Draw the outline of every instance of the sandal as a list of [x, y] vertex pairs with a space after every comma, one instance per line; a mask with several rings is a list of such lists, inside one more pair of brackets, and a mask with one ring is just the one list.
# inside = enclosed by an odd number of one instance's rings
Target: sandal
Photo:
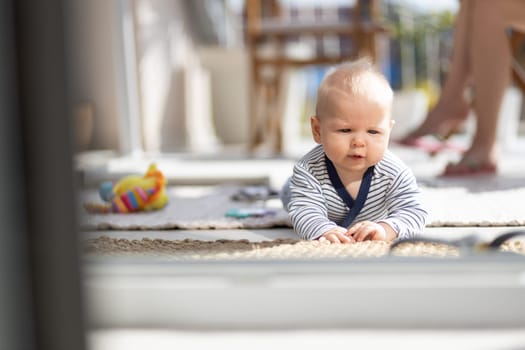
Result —
[[486, 175], [496, 175], [497, 171], [497, 166], [493, 164], [481, 163], [473, 159], [466, 158], [457, 163], [449, 163], [446, 167], [444, 171], [440, 176], [441, 177], [471, 176]]
[[437, 154], [442, 148], [443, 142], [437, 136], [433, 135], [425, 135], [427, 136], [413, 137], [406, 137], [398, 141], [397, 143], [404, 146], [415, 148], [422, 150], [428, 153], [433, 156]]
[[463, 154], [466, 150], [466, 148], [459, 145], [451, 142], [447, 142], [447, 140], [441, 136], [436, 134], [427, 135], [418, 137], [407, 137], [397, 142], [401, 145], [416, 148], [422, 150], [426, 152], [431, 156], [436, 156], [440, 152], [448, 150], [456, 151]]
[[[465, 127], [465, 120], [461, 119], [454, 119], [448, 120], [443, 124], [448, 126], [447, 131], [444, 133], [438, 132], [422, 134], [419, 136], [415, 136], [414, 133], [420, 133], [416, 130], [398, 141], [398, 143], [405, 146], [417, 148], [427, 152], [432, 156], [437, 155], [440, 151], [449, 150], [457, 151], [462, 153], [466, 151], [465, 147], [449, 142], [448, 142], [451, 137], [464, 131]], [[442, 125], [441, 129], [443, 129]]]

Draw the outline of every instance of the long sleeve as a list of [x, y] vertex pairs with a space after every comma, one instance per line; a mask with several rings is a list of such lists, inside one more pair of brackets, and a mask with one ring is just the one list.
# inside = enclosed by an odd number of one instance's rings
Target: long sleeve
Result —
[[409, 168], [405, 168], [394, 180], [390, 187], [386, 192], [385, 203], [388, 213], [386, 218], [379, 221], [389, 224], [398, 234], [398, 238], [402, 239], [407, 238], [412, 238], [423, 231], [429, 214], [422, 204], [421, 193], [415, 178]]
[[291, 200], [288, 206], [289, 214], [294, 228], [296, 232], [302, 239], [313, 240], [319, 238], [325, 232], [338, 226], [336, 223], [328, 219], [328, 209], [326, 203], [326, 199], [323, 194], [321, 184], [316, 180], [314, 176], [296, 164], [290, 183]]

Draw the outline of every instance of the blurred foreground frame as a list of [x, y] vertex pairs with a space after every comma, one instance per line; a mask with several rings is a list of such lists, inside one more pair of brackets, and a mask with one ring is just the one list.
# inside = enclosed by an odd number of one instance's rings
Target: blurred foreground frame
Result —
[[0, 236], [0, 277], [3, 283], [0, 299], [0, 349], [42, 349], [65, 350], [85, 348], [85, 334], [82, 301], [78, 238], [75, 219], [75, 195], [73, 175], [72, 139], [67, 111], [67, 95], [63, 8], [66, 0], [48, 0], [41, 2], [26, 0], [8, 0], [0, 2], [0, 87], [0, 124], [0, 160], [2, 164], [0, 185], [5, 195], [0, 211], [0, 222], [4, 224]]

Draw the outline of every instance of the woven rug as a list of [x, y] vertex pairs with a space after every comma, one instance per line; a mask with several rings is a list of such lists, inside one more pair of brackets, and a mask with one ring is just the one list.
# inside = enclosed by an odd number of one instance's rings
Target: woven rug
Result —
[[[180, 240], [148, 239], [148, 238], [132, 240], [102, 236], [97, 238], [85, 240], [84, 251], [87, 256], [156, 256], [174, 260], [186, 261], [199, 260], [231, 260], [294, 259], [329, 258], [369, 258], [380, 257], [388, 255], [449, 258], [458, 257], [461, 253], [460, 249], [455, 246], [441, 243], [425, 242], [411, 242], [397, 246], [390, 251], [390, 243], [379, 241], [368, 241], [351, 244], [330, 244], [326, 242], [285, 239], [257, 242], [251, 242], [247, 240], [226, 240], [206, 241], [186, 239]], [[525, 243], [521, 241], [510, 241], [505, 243], [500, 247], [500, 251], [517, 253], [525, 255]]]
[[[239, 192], [239, 186], [218, 186], [214, 187], [168, 187], [170, 202], [164, 209], [146, 213], [120, 214], [88, 214], [80, 207], [80, 224], [83, 230], [142, 230], [195, 229], [257, 229], [283, 227], [291, 227], [287, 213], [283, 210], [279, 200], [247, 202], [233, 200], [232, 196]], [[525, 226], [525, 206], [522, 201], [525, 197], [525, 180], [497, 178], [482, 181], [464, 180], [446, 180], [434, 179], [421, 181], [424, 200], [431, 213], [427, 227], [494, 226]], [[263, 216], [240, 219], [224, 216], [227, 211], [238, 208], [264, 208], [270, 209], [271, 213]], [[80, 198], [81, 202], [100, 202], [96, 190], [82, 192]]]

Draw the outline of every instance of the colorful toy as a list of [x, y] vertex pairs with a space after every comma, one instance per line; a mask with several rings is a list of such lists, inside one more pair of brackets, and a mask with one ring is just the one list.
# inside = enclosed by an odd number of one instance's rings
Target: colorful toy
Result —
[[132, 175], [127, 176], [116, 182], [103, 182], [99, 188], [99, 192], [101, 199], [108, 203], [103, 204], [87, 203], [84, 205], [87, 211], [91, 213], [125, 213], [156, 210], [164, 207], [168, 202], [168, 197], [165, 189], [166, 183], [165, 178], [162, 172], [158, 170], [156, 164], [152, 163], [144, 176]]

